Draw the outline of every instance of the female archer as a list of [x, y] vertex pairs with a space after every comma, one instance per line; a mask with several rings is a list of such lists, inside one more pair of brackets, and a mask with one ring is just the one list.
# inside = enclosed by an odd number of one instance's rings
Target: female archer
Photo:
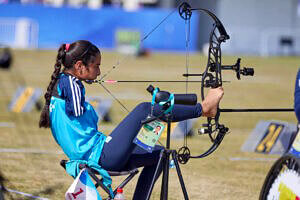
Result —
[[[106, 170], [112, 170], [116, 171], [123, 170], [134, 167], [144, 167], [139, 177], [133, 198], [139, 200], [144, 199], [149, 188], [158, 162], [160, 151], [164, 148], [157, 145], [151, 154], [138, 146], [132, 142], [142, 126], [141, 122], [150, 114], [151, 108], [151, 103], [142, 103], [136, 106], [120, 123], [111, 133], [108, 137], [97, 130], [98, 118], [93, 108], [89, 103], [85, 101], [85, 90], [83, 82], [95, 80], [100, 74], [101, 54], [98, 48], [88, 41], [80, 40], [70, 44], [64, 44], [59, 47], [56, 61], [49, 85], [45, 94], [45, 105], [41, 114], [39, 125], [40, 127], [51, 128], [53, 136], [64, 152], [68, 156], [70, 160], [92, 160], [97, 163]], [[223, 95], [223, 89], [221, 87], [209, 90], [207, 95], [204, 101], [193, 106], [179, 105], [174, 105], [172, 112], [172, 121], [179, 121], [202, 116], [207, 116], [211, 117], [216, 115], [218, 105]], [[155, 104], [153, 113], [156, 117], [161, 111], [161, 106]], [[91, 155], [93, 155], [100, 155], [97, 157]]]

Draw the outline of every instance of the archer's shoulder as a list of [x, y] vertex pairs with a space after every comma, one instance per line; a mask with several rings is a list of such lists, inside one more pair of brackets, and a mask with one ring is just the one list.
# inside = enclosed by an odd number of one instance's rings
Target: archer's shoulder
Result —
[[74, 83], [76, 82], [76, 78], [72, 76], [67, 74], [61, 73], [59, 77], [59, 81], [60, 85], [65, 86], [67, 86], [71, 84], [69, 83]]
[[79, 79], [74, 76], [68, 74], [62, 73], [61, 73], [59, 77], [59, 85], [62, 90], [65, 89], [71, 89], [76, 86], [79, 86], [80, 90], [84, 89], [84, 87], [82, 83]]

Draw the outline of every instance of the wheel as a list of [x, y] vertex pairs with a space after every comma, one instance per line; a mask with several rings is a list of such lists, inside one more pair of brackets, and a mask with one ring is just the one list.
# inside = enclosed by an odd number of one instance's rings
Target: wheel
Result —
[[287, 154], [278, 159], [273, 165], [270, 170], [264, 182], [263, 186], [261, 190], [259, 199], [261, 200], [282, 199], [296, 199], [300, 198], [300, 159], [293, 155]]

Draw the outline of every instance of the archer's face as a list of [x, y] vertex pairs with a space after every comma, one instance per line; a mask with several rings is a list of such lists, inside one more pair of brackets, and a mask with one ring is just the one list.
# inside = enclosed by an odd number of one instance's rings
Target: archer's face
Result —
[[101, 74], [100, 69], [101, 59], [101, 55], [100, 53], [90, 59], [92, 60], [87, 64], [88, 65], [83, 67], [81, 76], [80, 78], [84, 80], [94, 80]]

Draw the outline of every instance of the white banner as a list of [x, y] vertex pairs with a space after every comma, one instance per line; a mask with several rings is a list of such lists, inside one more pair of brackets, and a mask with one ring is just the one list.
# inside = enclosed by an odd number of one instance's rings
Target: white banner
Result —
[[76, 178], [72, 184], [67, 191], [65, 195], [65, 199], [68, 200], [101, 200], [101, 198], [97, 190], [86, 169], [83, 169]]

